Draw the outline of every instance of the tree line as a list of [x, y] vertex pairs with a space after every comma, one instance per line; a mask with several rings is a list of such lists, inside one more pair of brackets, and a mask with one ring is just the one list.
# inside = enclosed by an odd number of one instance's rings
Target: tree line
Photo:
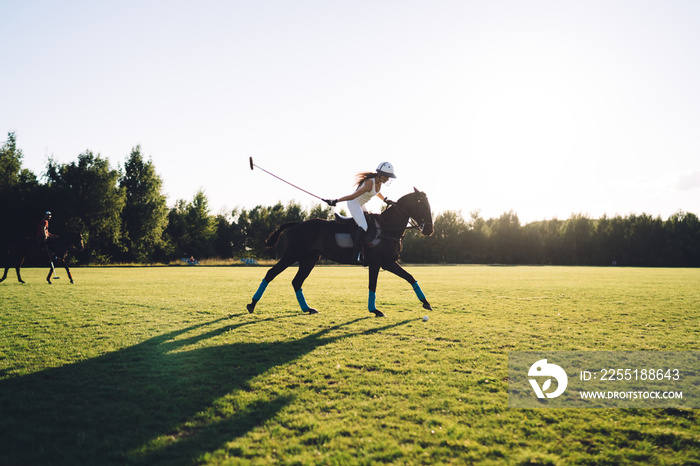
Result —
[[[78, 231], [83, 234], [87, 248], [75, 257], [82, 264], [131, 263], [166, 263], [181, 257], [210, 258], [274, 258], [280, 251], [268, 249], [264, 243], [267, 236], [281, 223], [316, 218], [332, 218], [333, 210], [318, 204], [308, 211], [295, 202], [211, 214], [206, 194], [199, 190], [191, 200], [177, 200], [173, 206], [168, 207], [162, 181], [151, 160], [145, 160], [140, 145], [133, 148], [121, 167], [112, 167], [108, 159], [89, 151], [79, 154], [76, 161], [62, 164], [50, 158], [43, 179], [22, 166], [23, 155], [14, 133], [9, 133], [7, 140], [0, 148], [0, 244], [4, 247], [21, 238], [34, 236], [39, 220], [47, 209], [54, 214], [50, 230], [55, 233]], [[497, 218], [482, 219], [477, 211], [465, 219], [460, 212], [446, 211], [436, 215], [434, 220], [435, 234], [429, 238], [409, 230], [404, 240], [403, 261], [413, 263], [480, 263], [575, 265], [602, 265], [700, 267], [700, 221], [693, 213], [678, 212], [666, 220], [646, 214], [591, 219], [583, 215], [574, 215], [566, 220], [548, 220], [521, 225], [516, 213], [508, 212]]]
[[521, 225], [515, 212], [505, 213], [498, 218], [483, 219], [475, 212], [466, 220], [458, 212], [448, 211], [438, 215], [434, 221], [435, 233], [431, 238], [421, 238], [413, 231], [405, 237], [402, 259], [407, 262], [426, 263], [520, 264], [602, 266], [607, 265], [654, 267], [700, 267], [700, 221], [695, 214], [679, 211], [666, 220], [646, 214], [608, 217], [592, 219], [584, 215], [573, 215], [567, 220], [545, 220]]

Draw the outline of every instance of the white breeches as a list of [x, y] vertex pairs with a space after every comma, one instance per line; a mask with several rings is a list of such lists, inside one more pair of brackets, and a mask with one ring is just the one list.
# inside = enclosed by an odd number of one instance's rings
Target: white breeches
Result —
[[364, 214], [366, 211], [364, 205], [359, 203], [354, 200], [350, 200], [352, 201], [347, 201], [348, 210], [359, 227], [363, 229], [367, 233], [368, 225]]

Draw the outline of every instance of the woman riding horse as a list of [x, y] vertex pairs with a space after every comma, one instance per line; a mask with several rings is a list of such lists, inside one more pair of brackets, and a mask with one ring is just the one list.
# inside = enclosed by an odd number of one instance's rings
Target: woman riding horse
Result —
[[[298, 271], [292, 282], [301, 310], [311, 314], [319, 312], [307, 305], [301, 286], [321, 256], [336, 262], [346, 264], [356, 264], [356, 256], [350, 250], [339, 245], [335, 234], [343, 233], [348, 234], [355, 227], [339, 222], [320, 219], [312, 219], [304, 222], [291, 222], [283, 224], [271, 234], [266, 243], [270, 247], [275, 245], [283, 231], [287, 230], [284, 251], [280, 260], [266, 274], [247, 309], [252, 314], [269, 283], [286, 268], [298, 261]], [[398, 264], [401, 242], [409, 220], [426, 236], [433, 234], [433, 224], [430, 206], [426, 194], [414, 188], [413, 192], [402, 197], [378, 216], [378, 221], [382, 232], [377, 245], [366, 250], [365, 261], [369, 269], [369, 287], [368, 310], [378, 317], [384, 317], [383, 313], [376, 309], [376, 285], [380, 268], [391, 272], [404, 279], [412, 286], [415, 293], [425, 309], [432, 309], [416, 280]]]
[[347, 201], [348, 210], [359, 227], [353, 236], [353, 256], [358, 264], [362, 264], [362, 249], [365, 242], [368, 229], [368, 225], [365, 215], [366, 211], [365, 204], [375, 196], [379, 197], [383, 201], [390, 205], [390, 201], [380, 193], [382, 185], [391, 179], [397, 178], [394, 172], [393, 165], [388, 162], [383, 162], [377, 168], [375, 172], [366, 172], [357, 174], [357, 188], [355, 192], [349, 195], [333, 200], [323, 200], [330, 206], [336, 206], [338, 202]]

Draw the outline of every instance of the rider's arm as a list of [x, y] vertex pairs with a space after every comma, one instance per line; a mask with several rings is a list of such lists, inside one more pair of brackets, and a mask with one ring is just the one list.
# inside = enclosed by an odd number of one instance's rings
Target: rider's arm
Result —
[[368, 179], [352, 194], [337, 199], [338, 202], [353, 200], [365, 193], [369, 191], [373, 188], [373, 180]]

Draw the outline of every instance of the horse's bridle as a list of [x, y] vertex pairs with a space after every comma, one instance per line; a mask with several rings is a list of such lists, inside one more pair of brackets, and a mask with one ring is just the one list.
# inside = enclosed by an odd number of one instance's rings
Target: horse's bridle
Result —
[[399, 206], [397, 202], [391, 204], [402, 214], [408, 218], [408, 222], [412, 225], [409, 227], [404, 228], [407, 229], [414, 229], [418, 230], [422, 232], [425, 227], [426, 223], [426, 219], [421, 219], [424, 223], [420, 223], [412, 216], [402, 208]]

